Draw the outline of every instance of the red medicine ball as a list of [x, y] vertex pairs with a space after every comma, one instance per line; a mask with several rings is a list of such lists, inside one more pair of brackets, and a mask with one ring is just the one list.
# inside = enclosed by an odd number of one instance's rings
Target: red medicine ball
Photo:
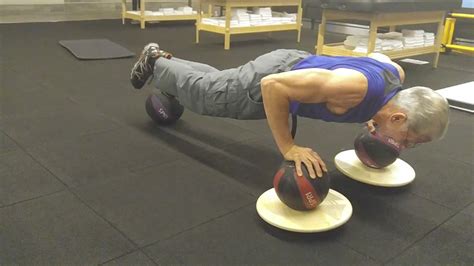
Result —
[[400, 154], [400, 150], [399, 145], [390, 139], [383, 137], [377, 133], [373, 134], [369, 132], [365, 132], [356, 137], [354, 144], [355, 151], [358, 158], [367, 166], [373, 168], [379, 169], [387, 166], [393, 163], [398, 158]]
[[323, 172], [324, 173], [322, 177], [311, 178], [305, 166], [302, 166], [303, 176], [298, 176], [296, 172], [295, 162], [284, 161], [277, 172], [274, 177], [273, 184], [275, 190], [280, 200], [290, 208], [301, 211], [314, 209], [324, 200], [328, 193], [330, 184], [330, 179], [328, 174]]

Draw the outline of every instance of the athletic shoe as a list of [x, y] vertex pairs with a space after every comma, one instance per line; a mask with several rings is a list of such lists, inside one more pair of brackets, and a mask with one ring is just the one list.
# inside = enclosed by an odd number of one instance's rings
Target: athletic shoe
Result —
[[153, 74], [155, 61], [160, 57], [162, 53], [159, 49], [159, 45], [155, 43], [148, 43], [144, 48], [138, 60], [134, 65], [131, 71], [130, 80], [132, 84], [135, 89], [140, 89], [144, 86], [146, 82]]

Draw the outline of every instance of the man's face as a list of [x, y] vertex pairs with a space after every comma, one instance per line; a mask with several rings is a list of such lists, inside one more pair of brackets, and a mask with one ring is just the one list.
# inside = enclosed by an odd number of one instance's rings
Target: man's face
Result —
[[419, 144], [429, 142], [430, 140], [428, 137], [417, 134], [408, 128], [407, 123], [399, 124], [395, 123], [390, 123], [390, 121], [386, 121], [388, 122], [378, 125], [377, 131], [380, 135], [384, 136], [388, 141], [397, 146], [401, 148], [399, 149], [413, 148]]

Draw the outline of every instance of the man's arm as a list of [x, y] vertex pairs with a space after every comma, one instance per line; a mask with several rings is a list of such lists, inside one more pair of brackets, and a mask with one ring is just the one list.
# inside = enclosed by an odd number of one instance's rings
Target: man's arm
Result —
[[317, 71], [305, 69], [306, 70], [293, 71], [270, 75], [261, 80], [261, 86], [264, 106], [268, 122], [271, 129], [280, 152], [284, 155], [294, 144], [289, 129], [288, 119], [289, 113], [289, 107], [290, 101], [307, 102], [311, 102], [318, 103], [326, 101], [323, 91], [326, 84], [331, 78], [331, 71], [317, 69]]
[[332, 71], [321, 69], [304, 69], [269, 75], [261, 80], [261, 86], [264, 106], [268, 122], [274, 138], [279, 149], [285, 159], [295, 161], [298, 174], [301, 175], [301, 162], [306, 165], [311, 176], [315, 177], [315, 169], [318, 176], [322, 176], [322, 170], [326, 171], [326, 167], [324, 163], [316, 152], [309, 148], [300, 147], [295, 145], [290, 133], [288, 121], [289, 111], [289, 105], [291, 101], [296, 101], [304, 103], [332, 103], [344, 105], [347, 98], [339, 96], [354, 96], [362, 95], [361, 100], [365, 93], [366, 81], [362, 74], [349, 70]]

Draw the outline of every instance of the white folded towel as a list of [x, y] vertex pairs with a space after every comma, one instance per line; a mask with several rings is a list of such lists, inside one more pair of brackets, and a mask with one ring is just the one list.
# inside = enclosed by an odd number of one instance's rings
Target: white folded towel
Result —
[[[367, 47], [368, 45], [368, 37], [364, 36], [357, 35], [353, 35], [351, 36], [347, 36], [345, 42], [343, 43], [347, 46], [355, 47], [358, 46], [362, 46]], [[382, 39], [376, 38], [375, 44], [377, 45], [375, 46], [383, 44], [382, 43]]]
[[262, 15], [260, 16], [270, 18], [272, 17], [272, 11], [270, 7], [253, 7], [252, 11], [253, 11], [254, 14]]
[[424, 38], [422, 37], [404, 37], [403, 40], [404, 43], [412, 43], [423, 42], [424, 40]]
[[403, 47], [404, 46], [402, 41], [400, 40], [399, 40], [386, 39], [382, 40], [382, 50], [387, 51], [389, 50], [402, 49]]
[[399, 32], [389, 32], [387, 33], [381, 33], [377, 34], [377, 37], [383, 39], [401, 39], [403, 36], [403, 34]]
[[250, 20], [261, 20], [261, 16], [258, 14], [249, 14]]
[[177, 10], [182, 11], [192, 11], [192, 7], [186, 6], [181, 6], [183, 7], [178, 7]]
[[402, 29], [402, 32], [403, 36], [411, 37], [418, 36], [423, 36], [424, 34], [424, 30], [414, 30], [406, 29]]
[[248, 14], [248, 10], [245, 8], [234, 8], [236, 9], [232, 9], [232, 15]]
[[218, 20], [213, 18], [202, 18], [201, 23], [205, 24], [214, 25], [218, 25]]

